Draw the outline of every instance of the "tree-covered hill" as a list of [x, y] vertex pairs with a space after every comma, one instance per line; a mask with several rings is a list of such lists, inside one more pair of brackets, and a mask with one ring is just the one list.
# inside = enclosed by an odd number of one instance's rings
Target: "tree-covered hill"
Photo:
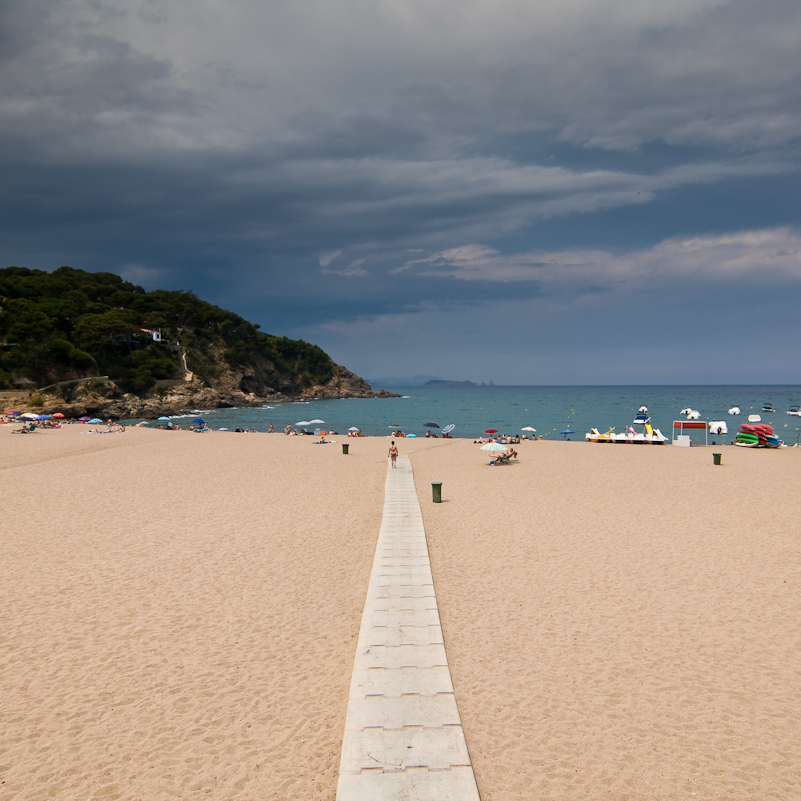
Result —
[[17, 267], [0, 269], [0, 387], [12, 388], [26, 379], [39, 387], [95, 376], [106, 376], [124, 393], [144, 397], [163, 390], [166, 386], [191, 383], [195, 388], [211, 388], [223, 393], [259, 398], [279, 394], [290, 397], [319, 393], [329, 396], [371, 394], [369, 386], [333, 362], [323, 350], [313, 344], [260, 332], [259, 326], [199, 298], [190, 291], [147, 291], [111, 273], [92, 273], [64, 266], [52, 272]]

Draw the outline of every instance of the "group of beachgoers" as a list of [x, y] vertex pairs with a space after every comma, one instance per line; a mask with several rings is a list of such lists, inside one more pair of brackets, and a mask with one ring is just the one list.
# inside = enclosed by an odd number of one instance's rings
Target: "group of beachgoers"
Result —
[[[527, 437], [521, 438], [520, 434], [512, 436], [510, 435], [504, 435], [494, 438], [491, 436], [487, 438], [481, 437], [473, 441], [474, 444], [485, 444], [495, 442], [503, 444], [518, 444]], [[532, 437], [532, 439], [536, 439], [536, 437]]]
[[[292, 425], [288, 424], [285, 428], [283, 433], [288, 436], [298, 436], [309, 435], [308, 431], [293, 429]], [[354, 429], [348, 430], [347, 437], [365, 437], [366, 435], [359, 429]], [[328, 434], [337, 435], [337, 432], [324, 430], [319, 432], [315, 432], [314, 435], [320, 434], [323, 438]], [[275, 431], [274, 425], [271, 424], [268, 430], [268, 433], [274, 433]]]
[[104, 429], [90, 429], [86, 431], [80, 433], [95, 434], [125, 433], [125, 427], [121, 425], [114, 425]]
[[[1, 424], [19, 425], [19, 428], [12, 429], [12, 433], [33, 433], [38, 430], [59, 429], [66, 425], [89, 425], [88, 420], [65, 418], [61, 415], [56, 419], [50, 417], [39, 419], [5, 413], [0, 420]], [[108, 419], [105, 429], [93, 428], [81, 433], [124, 433], [125, 427], [119, 423], [114, 423], [112, 419]]]
[[[183, 430], [196, 433], [203, 433], [212, 432], [214, 429], [206, 424], [201, 425], [188, 425], [185, 430], [180, 424], [176, 425], [169, 423], [166, 425], [159, 425], [159, 430], [179, 431]], [[145, 423], [141, 423], [136, 426], [141, 427]]]

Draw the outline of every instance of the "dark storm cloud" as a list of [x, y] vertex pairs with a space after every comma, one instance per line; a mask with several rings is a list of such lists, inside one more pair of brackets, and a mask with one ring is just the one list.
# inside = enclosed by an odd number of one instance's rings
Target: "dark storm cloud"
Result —
[[[601, 318], [620, 319], [620, 303], [636, 310], [632, 328], [651, 326], [646, 297], [681, 303], [674, 284], [689, 281], [707, 291], [724, 281], [729, 304], [747, 296], [759, 274], [786, 297], [799, 297], [798, 220], [793, 211], [801, 129], [801, 9], [795, 2], [588, 0], [423, 3], [416, 0], [282, 3], [163, 0], [9, 0], [0, 11], [0, 163], [5, 191], [0, 202], [3, 262], [51, 269], [61, 264], [119, 272], [147, 287], [186, 288], [262, 323], [338, 348], [340, 361], [373, 372], [370, 351], [414, 328], [433, 336], [476, 328], [470, 314], [489, 320], [512, 313], [519, 342], [500, 342], [491, 326], [486, 341], [516, 353], [509, 366], [533, 364], [526, 340], [554, 337], [600, 349], [613, 333], [581, 337], [588, 302]], [[707, 322], [688, 323], [695, 337], [731, 335], [735, 322], [713, 303]]]

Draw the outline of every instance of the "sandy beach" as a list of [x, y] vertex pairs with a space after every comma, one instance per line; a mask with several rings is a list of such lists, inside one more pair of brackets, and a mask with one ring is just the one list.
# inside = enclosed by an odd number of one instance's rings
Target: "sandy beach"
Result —
[[[131, 429], [122, 434], [89, 434], [80, 425], [18, 437], [0, 426], [0, 465], [3, 474], [0, 604], [0, 795], [17, 799], [334, 799], [353, 656], [383, 504], [388, 438], [351, 439], [347, 457], [338, 444], [315, 445], [312, 438]], [[801, 637], [797, 632], [801, 597], [800, 503], [801, 449], [760, 451], [723, 447], [723, 465], [712, 466], [712, 448], [640, 447], [557, 442], [521, 443], [520, 462], [495, 468], [469, 440], [405, 440], [398, 444], [411, 458], [423, 511], [446, 647], [464, 729], [482, 799], [798, 799], [801, 795]], [[431, 504], [431, 481], [443, 481], [443, 504]]]

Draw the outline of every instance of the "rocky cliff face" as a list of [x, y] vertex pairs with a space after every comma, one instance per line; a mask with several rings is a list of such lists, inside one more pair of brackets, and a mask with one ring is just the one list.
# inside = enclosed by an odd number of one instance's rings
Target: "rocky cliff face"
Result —
[[[141, 418], [150, 419], [192, 410], [273, 404], [300, 399], [323, 399], [395, 397], [385, 391], [374, 393], [368, 383], [342, 366], [334, 365], [333, 376], [327, 383], [298, 389], [276, 372], [270, 373], [269, 368], [258, 371], [247, 369], [228, 370], [212, 388], [195, 378], [185, 382], [162, 385], [142, 397], [122, 392], [114, 382], [106, 380], [52, 387], [25, 395], [17, 393], [0, 399], [8, 407], [23, 411], [30, 410], [48, 414], [59, 412], [69, 418], [75, 418], [85, 415], [116, 419]], [[41, 403], [31, 404], [33, 398], [41, 398]]]

